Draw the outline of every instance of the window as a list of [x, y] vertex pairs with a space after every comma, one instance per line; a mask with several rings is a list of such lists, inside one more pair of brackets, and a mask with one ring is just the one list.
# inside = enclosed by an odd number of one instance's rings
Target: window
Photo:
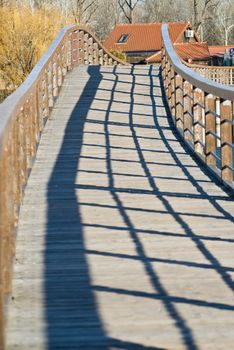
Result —
[[129, 35], [127, 34], [122, 34], [118, 41], [118, 43], [126, 43], [129, 37]]

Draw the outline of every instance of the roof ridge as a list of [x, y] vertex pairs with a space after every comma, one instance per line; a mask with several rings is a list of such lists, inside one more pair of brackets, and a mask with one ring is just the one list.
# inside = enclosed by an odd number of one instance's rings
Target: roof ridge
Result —
[[166, 22], [162, 21], [164, 22], [150, 22], [144, 23], [140, 22], [134, 23], [120, 23], [116, 24], [116, 28], [118, 26], [126, 26], [143, 25], [155, 25], [170, 24], [168, 25], [173, 24], [188, 24], [191, 22], [187, 21], [180, 21], [170, 22]]
[[176, 46], [183, 45], [206, 45], [208, 46], [207, 42], [176, 42], [172, 44]]

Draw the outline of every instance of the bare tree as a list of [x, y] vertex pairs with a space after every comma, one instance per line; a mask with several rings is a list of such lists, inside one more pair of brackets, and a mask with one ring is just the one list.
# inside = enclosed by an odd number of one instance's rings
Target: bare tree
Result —
[[222, 42], [226, 45], [228, 45], [229, 39], [229, 37], [232, 31], [234, 34], [234, 3], [229, 0], [225, 1], [223, 1], [218, 10], [217, 13], [218, 18], [220, 27], [220, 31], [222, 38]]
[[92, 28], [95, 32], [98, 38], [102, 41], [104, 41], [107, 37], [116, 24], [120, 23], [121, 19], [121, 10], [116, 0], [99, 0], [97, 10], [92, 18], [92, 20], [90, 24]]
[[221, 0], [193, 0], [193, 25], [196, 31], [200, 31], [199, 30], [204, 21], [211, 17], [214, 11], [213, 11], [218, 5], [220, 1]]
[[96, 0], [73, 0], [71, 4], [71, 12], [74, 19], [75, 23], [82, 23], [87, 24], [96, 11], [98, 6], [98, 1]]
[[134, 10], [139, 2], [143, 1], [141, 0], [118, 0], [118, 3], [121, 9], [122, 10], [125, 17], [129, 23], [133, 23], [133, 16]]

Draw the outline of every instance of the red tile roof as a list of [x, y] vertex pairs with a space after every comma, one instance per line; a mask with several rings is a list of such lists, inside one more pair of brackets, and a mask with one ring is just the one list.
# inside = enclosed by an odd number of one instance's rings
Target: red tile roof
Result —
[[[161, 27], [162, 23], [145, 23], [143, 24], [120, 24], [116, 26], [104, 43], [105, 47], [110, 50], [121, 50], [125, 52], [144, 51], [154, 51], [161, 50], [162, 43], [161, 34]], [[183, 34], [186, 29], [190, 26], [189, 22], [174, 22], [169, 24], [169, 31], [173, 42], [179, 41]], [[123, 34], [128, 34], [129, 37], [126, 43], [118, 44], [118, 41]]]
[[234, 47], [234, 43], [233, 45], [223, 46], [225, 45], [221, 46], [209, 46], [209, 51], [211, 56], [223, 56], [225, 52], [225, 50], [230, 48]]
[[161, 51], [160, 51], [156, 53], [147, 58], [146, 59], [147, 63], [160, 63], [161, 61]]
[[194, 60], [202, 60], [207, 59], [207, 61], [210, 57], [210, 55], [207, 43], [201, 42], [203, 43], [178, 43], [174, 44], [174, 46], [175, 50], [180, 57], [181, 58], [184, 60], [186, 60], [190, 58]]
[[[194, 43], [175, 43], [174, 46], [175, 50], [180, 57], [181, 59], [186, 60], [190, 58], [193, 60], [208, 60], [210, 56], [210, 55], [207, 43], [201, 42], [203, 43], [199, 43], [198, 42]], [[161, 51], [147, 58], [146, 60], [148, 63], [159, 62], [161, 61]]]

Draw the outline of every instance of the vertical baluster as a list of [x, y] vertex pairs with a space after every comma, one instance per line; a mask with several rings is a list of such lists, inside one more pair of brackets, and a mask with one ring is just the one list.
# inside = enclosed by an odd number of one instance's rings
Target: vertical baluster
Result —
[[[43, 96], [42, 87], [42, 82], [40, 79], [37, 86], [37, 110], [38, 120], [39, 132], [39, 136], [43, 129], [43, 101], [42, 94]], [[54, 94], [54, 75], [53, 77], [53, 96]]]
[[21, 177], [22, 187], [21, 191], [21, 195], [22, 197], [22, 192], [25, 185], [26, 185], [27, 179], [27, 161], [26, 142], [26, 134], [25, 129], [26, 131], [25, 119], [24, 112], [24, 108], [22, 107], [19, 114], [20, 134], [20, 161]]
[[73, 66], [72, 65], [72, 33], [68, 33], [70, 34], [66, 35], [65, 39], [66, 51], [66, 62], [67, 70], [69, 71], [71, 70]]
[[16, 222], [18, 221], [18, 217], [19, 205], [21, 202], [21, 177], [20, 156], [20, 129], [20, 125], [19, 116], [18, 114], [14, 124], [14, 131], [13, 129], [14, 135], [14, 198], [15, 216]]
[[88, 40], [89, 36], [86, 32], [84, 35], [83, 42], [84, 40], [84, 64], [88, 64], [89, 63], [88, 60], [88, 54], [89, 56], [88, 51]]
[[94, 59], [93, 63], [96, 65], [100, 64], [99, 63], [98, 56], [98, 45], [99, 44], [95, 43], [93, 45], [93, 51]]
[[42, 86], [42, 96], [43, 102], [42, 100], [43, 106], [43, 118], [44, 118], [48, 117], [49, 113], [49, 105], [48, 88], [48, 82], [47, 71], [45, 70], [43, 75]]
[[48, 65], [47, 70], [47, 76], [48, 92], [48, 105], [49, 109], [53, 109], [52, 108], [54, 104], [53, 87], [53, 70], [52, 63], [51, 61]]
[[62, 73], [63, 77], [65, 77], [67, 73], [66, 57], [65, 46], [65, 42], [64, 40], [62, 45], [61, 52], [61, 63]]
[[[63, 83], [62, 67], [61, 51], [60, 50], [57, 56], [57, 68], [58, 84], [58, 92], [59, 92], [61, 87]], [[47, 83], [48, 85], [48, 82]]]
[[9, 227], [8, 223], [7, 210], [8, 201], [7, 182], [8, 177], [7, 168], [6, 155], [5, 157], [6, 151], [6, 147], [1, 150], [0, 157], [0, 171], [1, 175], [0, 180], [0, 310], [1, 314], [0, 321], [0, 348], [4, 350], [5, 342], [5, 324], [6, 316], [5, 301], [6, 279], [6, 268], [7, 264], [6, 255], [6, 240], [7, 232]]
[[233, 173], [232, 169], [233, 163], [233, 151], [231, 146], [232, 144], [232, 105], [231, 101], [227, 100], [222, 100], [221, 103], [221, 173], [222, 179], [230, 183], [233, 179]]
[[58, 90], [57, 95], [59, 95], [59, 93], [61, 85], [61, 77], [60, 62], [60, 50], [57, 50], [56, 61], [56, 67], [57, 83], [57, 88]]
[[175, 89], [176, 87], [175, 94], [175, 106], [176, 122], [176, 126], [178, 130], [183, 132], [184, 127], [183, 125], [184, 121], [183, 114], [184, 116], [183, 108], [183, 81], [182, 77], [178, 74], [176, 74], [175, 81]]
[[78, 60], [79, 64], [84, 64], [84, 31], [79, 31], [78, 34]]
[[216, 154], [216, 139], [214, 135], [216, 132], [216, 118], [214, 114], [216, 110], [215, 105], [215, 97], [211, 94], [209, 94], [205, 96], [205, 117], [206, 143], [205, 141], [206, 147], [206, 161], [207, 165], [214, 167], [216, 166], [216, 159], [214, 155], [212, 153]]
[[104, 54], [104, 65], [107, 66], [108, 64], [108, 56], [105, 52]]
[[94, 56], [93, 43], [93, 39], [91, 36], [88, 40], [88, 64], [92, 65], [94, 61]]
[[104, 54], [103, 49], [100, 49], [99, 52], [99, 64], [102, 65], [104, 64], [104, 56], [103, 58]]
[[201, 107], [204, 106], [204, 94], [202, 90], [198, 88], [194, 88], [193, 98], [194, 96], [193, 105], [194, 125], [194, 149], [196, 153], [198, 153], [204, 157], [204, 148], [205, 144], [204, 135], [204, 128], [205, 126], [203, 122], [203, 113], [204, 109]]
[[[220, 117], [221, 113], [220, 108], [220, 98], [218, 97], [216, 97], [215, 101], [216, 115], [217, 113], [216, 120], [216, 133], [219, 138], [220, 138], [220, 120], [221, 122]], [[217, 143], [217, 147], [220, 147], [221, 145], [220, 139], [217, 138], [216, 145]]]
[[4, 349], [5, 347], [5, 333], [4, 335], [5, 327], [5, 308], [4, 287], [4, 278], [3, 274], [5, 261], [4, 260], [4, 242], [5, 222], [4, 218], [5, 204], [4, 191], [5, 193], [4, 182], [5, 170], [3, 164], [3, 158], [1, 152], [0, 155], [0, 171], [1, 175], [0, 180], [0, 349]]
[[71, 38], [72, 46], [72, 50], [71, 48], [72, 54], [72, 63], [73, 67], [78, 64], [78, 31], [73, 31], [72, 34]]
[[166, 71], [164, 70], [166, 70], [165, 63], [166, 61], [165, 50], [163, 46], [162, 51], [162, 57], [161, 55], [162, 63], [162, 75], [164, 86], [165, 86]]
[[192, 86], [188, 81], [184, 81], [183, 87], [184, 91], [184, 139], [192, 143], [193, 146], [193, 134], [192, 136], [193, 130], [193, 121], [192, 112], [193, 98], [192, 94], [193, 90]]
[[[33, 104], [34, 116], [35, 130], [36, 144], [38, 144], [40, 137], [40, 126], [39, 115], [38, 98], [38, 85], [36, 85], [34, 89], [33, 98]], [[52, 77], [51, 78], [51, 84], [53, 84]], [[52, 89], [52, 85], [51, 88], [51, 93], [53, 93]]]
[[27, 169], [31, 169], [32, 166], [31, 161], [31, 147], [30, 130], [30, 111], [29, 100], [27, 100], [24, 106], [24, 112], [25, 126], [26, 144], [26, 157]]
[[58, 95], [58, 82], [57, 61], [57, 56], [55, 56], [52, 61], [53, 67], [53, 96], [56, 98]]
[[170, 78], [171, 90], [171, 113], [174, 120], [175, 122], [175, 74], [173, 66], [171, 66], [171, 74]]
[[36, 146], [37, 142], [36, 131], [35, 117], [34, 102], [34, 97], [32, 94], [30, 97], [30, 113], [31, 129], [30, 127], [31, 135], [31, 157], [34, 158], [36, 154]]
[[166, 54], [165, 69], [165, 92], [168, 100], [168, 95], [169, 95], [168, 91], [169, 87], [169, 82], [168, 78], [169, 74], [169, 64], [167, 55]]
[[6, 216], [7, 220], [6, 222], [7, 224], [5, 228], [5, 236], [4, 253], [3, 257], [6, 263], [5, 265], [4, 278], [5, 281], [4, 286], [4, 293], [7, 297], [11, 291], [11, 283], [12, 261], [12, 256], [13, 234], [15, 234], [14, 230], [14, 205], [13, 182], [13, 169], [14, 171], [13, 162], [13, 142], [12, 138], [13, 136], [12, 131], [12, 127], [9, 133], [7, 143], [5, 150], [5, 155], [6, 177], [5, 185], [6, 187], [6, 192], [5, 204], [7, 209]]
[[168, 60], [167, 67], [168, 65], [167, 74], [167, 82], [168, 80], [167, 87], [167, 92], [168, 104], [171, 109], [171, 97], [172, 93], [171, 78], [171, 68], [172, 68], [170, 63]]

